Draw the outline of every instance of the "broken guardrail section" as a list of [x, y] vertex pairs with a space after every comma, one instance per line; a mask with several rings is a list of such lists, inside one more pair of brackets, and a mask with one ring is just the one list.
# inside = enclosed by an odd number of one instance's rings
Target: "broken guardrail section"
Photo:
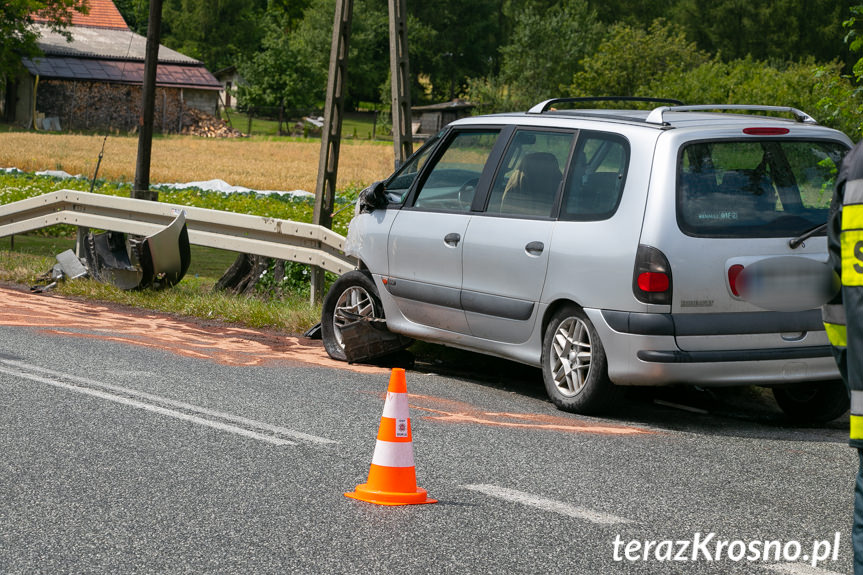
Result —
[[88, 275], [100, 282], [113, 285], [124, 290], [171, 287], [183, 278], [190, 264], [191, 258], [190, 243], [185, 221], [185, 212], [181, 211], [171, 224], [154, 234], [143, 238], [127, 237], [125, 233], [111, 231], [95, 234], [89, 233], [84, 244], [84, 257], [79, 259], [70, 249], [57, 256], [58, 263], [50, 273], [54, 282], [62, 278], [74, 279]]

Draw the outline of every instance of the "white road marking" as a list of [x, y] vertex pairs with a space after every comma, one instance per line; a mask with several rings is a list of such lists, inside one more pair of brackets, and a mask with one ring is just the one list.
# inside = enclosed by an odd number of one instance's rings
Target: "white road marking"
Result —
[[[222, 430], [236, 433], [278, 445], [297, 445], [295, 440], [318, 444], [333, 444], [337, 441], [304, 433], [231, 414], [217, 411], [136, 390], [104, 383], [63, 373], [13, 360], [0, 359], [0, 363], [18, 368], [51, 376], [56, 379], [50, 379], [21, 371], [0, 369], [2, 372], [78, 392], [87, 394], [142, 409], [151, 411]], [[280, 437], [260, 433], [218, 421], [213, 421], [157, 405], [152, 405], [155, 403], [243, 425], [250, 428], [272, 433]], [[88, 387], [102, 388], [123, 395], [117, 395], [92, 389]], [[61, 379], [89, 386], [85, 387], [56, 380]], [[122, 396], [136, 397], [153, 403], [146, 403]]]
[[805, 563], [781, 563], [765, 567], [768, 570], [788, 575], [843, 575], [833, 571], [830, 571], [811, 566]]
[[485, 484], [462, 485], [463, 488], [483, 493], [492, 497], [529, 506], [594, 523], [607, 525], [633, 523], [631, 520], [553, 500], [544, 498], [525, 492], [498, 486]]

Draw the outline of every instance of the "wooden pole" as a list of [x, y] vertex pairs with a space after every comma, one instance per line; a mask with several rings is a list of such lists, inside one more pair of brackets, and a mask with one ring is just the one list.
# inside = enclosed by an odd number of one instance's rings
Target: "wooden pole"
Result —
[[[327, 227], [331, 227], [336, 188], [339, 153], [344, 107], [344, 100], [348, 61], [348, 53], [352, 16], [353, 0], [336, 0], [326, 101], [313, 217], [313, 223]], [[319, 301], [323, 298], [324, 271], [314, 266], [312, 270], [311, 295], [312, 301]]]
[[162, 0], [150, 0], [150, 9], [149, 14], [141, 108], [142, 112], [139, 122], [139, 137], [137, 153], [136, 173], [131, 197], [140, 199], [157, 200], [158, 192], [150, 191], [150, 169], [155, 101], [156, 76], [158, 60], [162, 6]]
[[392, 124], [394, 148], [394, 162], [396, 170], [412, 153], [412, 125], [407, 25], [406, 0], [389, 0], [389, 20], [392, 105]]

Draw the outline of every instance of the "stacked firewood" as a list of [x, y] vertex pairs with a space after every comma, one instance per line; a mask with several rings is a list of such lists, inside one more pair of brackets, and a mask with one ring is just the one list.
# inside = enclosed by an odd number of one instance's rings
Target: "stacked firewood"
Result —
[[183, 114], [183, 128], [181, 133], [187, 135], [194, 135], [202, 137], [215, 138], [242, 137], [244, 134], [230, 127], [222, 120], [199, 110], [192, 108], [187, 108]]

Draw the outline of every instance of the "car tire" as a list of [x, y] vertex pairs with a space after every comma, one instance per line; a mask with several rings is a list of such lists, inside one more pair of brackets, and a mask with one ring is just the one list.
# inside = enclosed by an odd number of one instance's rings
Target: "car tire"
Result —
[[338, 278], [333, 284], [324, 299], [322, 308], [321, 331], [322, 338], [325, 349], [331, 358], [342, 361], [347, 361], [341, 334], [339, 327], [355, 320], [346, 317], [342, 312], [346, 311], [353, 314], [365, 317], [383, 318], [383, 309], [375, 286], [372, 279], [367, 273], [359, 271], [351, 271]]
[[841, 416], [849, 409], [850, 401], [846, 387], [841, 380], [829, 381], [830, 382], [792, 384], [780, 387], [774, 387], [772, 391], [777, 404], [788, 417], [798, 423], [826, 423]]
[[608, 408], [619, 396], [620, 389], [611, 382], [608, 376], [606, 355], [597, 332], [583, 311], [572, 304], [557, 311], [548, 324], [544, 333], [542, 353], [542, 374], [548, 396], [559, 409], [570, 412], [584, 414], [598, 413]]

